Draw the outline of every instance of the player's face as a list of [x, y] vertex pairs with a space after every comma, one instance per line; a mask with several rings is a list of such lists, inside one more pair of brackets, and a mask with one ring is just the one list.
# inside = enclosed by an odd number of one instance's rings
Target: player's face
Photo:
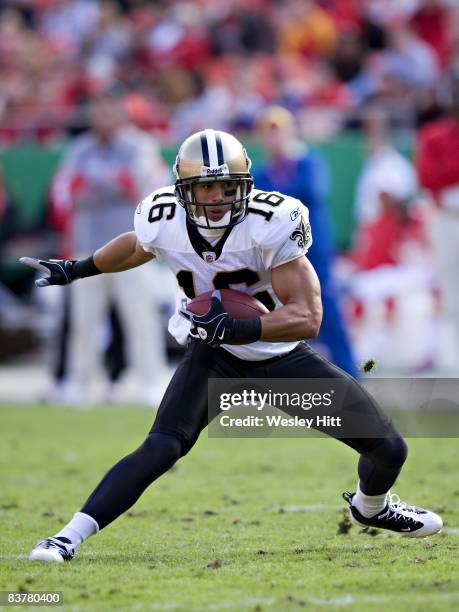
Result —
[[231, 204], [234, 200], [237, 189], [237, 183], [234, 181], [213, 181], [211, 182], [194, 184], [194, 195], [197, 203], [196, 216], [200, 217], [203, 213], [203, 207], [198, 204], [206, 205], [206, 212], [210, 221], [220, 221], [227, 212], [231, 210]]

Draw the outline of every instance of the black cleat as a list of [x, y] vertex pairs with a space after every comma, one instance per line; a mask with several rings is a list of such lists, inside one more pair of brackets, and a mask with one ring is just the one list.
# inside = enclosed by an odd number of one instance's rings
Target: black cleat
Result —
[[342, 493], [343, 499], [348, 502], [350, 509], [350, 517], [352, 522], [362, 527], [370, 527], [390, 530], [399, 533], [400, 535], [412, 537], [423, 537], [435, 534], [440, 531], [443, 526], [443, 522], [440, 516], [430, 511], [401, 502], [399, 496], [388, 493], [386, 507], [374, 516], [369, 518], [363, 516], [352, 503], [355, 493], [347, 492]]

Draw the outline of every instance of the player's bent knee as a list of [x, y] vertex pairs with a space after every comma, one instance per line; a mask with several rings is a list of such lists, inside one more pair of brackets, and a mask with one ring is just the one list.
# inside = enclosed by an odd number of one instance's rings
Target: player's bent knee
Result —
[[408, 454], [408, 447], [404, 439], [400, 435], [400, 437], [387, 438], [370, 453], [369, 454], [374, 461], [381, 466], [394, 468], [403, 466]]
[[184, 454], [181, 441], [176, 437], [171, 435], [159, 433], [150, 433], [143, 443], [136, 452], [141, 456], [142, 460], [146, 466], [156, 467], [161, 464], [164, 470], [170, 469], [179, 458]]

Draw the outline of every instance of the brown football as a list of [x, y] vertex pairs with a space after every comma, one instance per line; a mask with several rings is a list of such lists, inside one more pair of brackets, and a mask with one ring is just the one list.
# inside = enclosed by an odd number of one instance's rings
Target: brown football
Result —
[[[247, 319], [257, 317], [270, 311], [256, 298], [245, 293], [239, 291], [228, 289], [221, 289], [221, 296], [223, 307], [233, 319]], [[212, 291], [208, 291], [196, 297], [187, 304], [187, 310], [198, 315], [203, 315], [207, 313], [211, 306], [211, 301]]]

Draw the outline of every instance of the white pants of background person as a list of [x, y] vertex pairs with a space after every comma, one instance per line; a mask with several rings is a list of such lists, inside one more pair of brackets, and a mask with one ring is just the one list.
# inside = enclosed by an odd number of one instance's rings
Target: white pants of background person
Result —
[[439, 207], [433, 211], [430, 223], [431, 232], [430, 236], [433, 250], [435, 267], [445, 317], [443, 333], [438, 339], [439, 348], [443, 349], [442, 363], [440, 365], [454, 370], [455, 375], [459, 375], [459, 205], [457, 210], [445, 210]]
[[[434, 300], [432, 292], [433, 267], [426, 263], [418, 262], [413, 264], [386, 265], [370, 270], [354, 272], [347, 283], [347, 292], [363, 306], [363, 315], [352, 324], [351, 333], [358, 362], [362, 363], [371, 358], [376, 359], [380, 371], [388, 375], [411, 374], [421, 370], [436, 358], [436, 335], [437, 327], [434, 315]], [[393, 302], [393, 312], [388, 318], [387, 305], [388, 299]]]
[[103, 337], [110, 304], [115, 304], [120, 320], [125, 340], [127, 371], [125, 375], [117, 386], [122, 397], [112, 399], [139, 401], [157, 405], [169, 381], [163, 328], [160, 322], [158, 299], [154, 299], [162, 288], [161, 280], [162, 276], [157, 269], [158, 264], [152, 263], [122, 273], [97, 275], [74, 283], [70, 286], [72, 311], [69, 344], [69, 402], [74, 404], [90, 402], [97, 398], [97, 382], [101, 380], [103, 352]]

